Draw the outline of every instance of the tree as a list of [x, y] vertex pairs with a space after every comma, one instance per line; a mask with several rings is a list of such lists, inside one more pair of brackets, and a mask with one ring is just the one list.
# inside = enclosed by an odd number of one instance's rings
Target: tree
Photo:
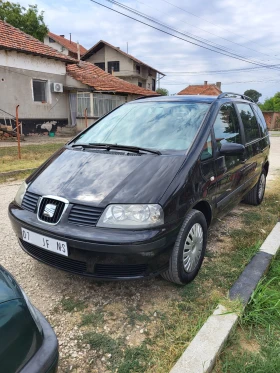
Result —
[[260, 107], [262, 111], [269, 111], [280, 112], [280, 92], [277, 92], [273, 97], [269, 98], [266, 99], [263, 104], [259, 104]]
[[44, 22], [44, 12], [42, 11], [39, 13], [37, 5], [29, 5], [27, 9], [19, 4], [0, 0], [0, 19], [8, 23], [26, 33], [33, 36], [41, 41], [43, 41], [48, 32], [48, 28]]
[[158, 88], [156, 91], [157, 93], [163, 96], [168, 96], [169, 95], [169, 91], [167, 89], [163, 88]]
[[258, 99], [263, 95], [257, 91], [253, 89], [249, 89], [244, 92], [244, 96], [245, 95], [249, 97], [256, 103], [260, 100]]

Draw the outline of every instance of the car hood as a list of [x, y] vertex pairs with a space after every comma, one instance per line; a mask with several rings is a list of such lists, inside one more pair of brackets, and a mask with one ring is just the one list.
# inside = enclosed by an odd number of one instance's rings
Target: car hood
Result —
[[2, 303], [13, 299], [22, 298], [22, 294], [19, 286], [15, 280], [8, 271], [6, 271], [0, 264], [0, 304]]
[[49, 161], [38, 170], [30, 180], [31, 182], [28, 190], [39, 195], [49, 195], [63, 197], [74, 203], [80, 203], [104, 206], [110, 203], [157, 203], [178, 171], [186, 156], [178, 155], [152, 155], [146, 154], [140, 155], [132, 153], [128, 155], [120, 152], [95, 151], [90, 150], [86, 151], [65, 148], [59, 152]]

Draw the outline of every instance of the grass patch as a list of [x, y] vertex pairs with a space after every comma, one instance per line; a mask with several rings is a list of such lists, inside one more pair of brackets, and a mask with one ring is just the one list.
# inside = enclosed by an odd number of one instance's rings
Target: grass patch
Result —
[[25, 171], [27, 172], [22, 172], [18, 173], [15, 175], [6, 176], [0, 175], [0, 184], [3, 183], [11, 182], [19, 180], [24, 180], [32, 173], [29, 171]]
[[109, 353], [113, 355], [114, 354], [120, 354], [121, 352], [120, 348], [121, 344], [120, 340], [113, 339], [112, 337], [104, 333], [99, 333], [92, 331], [85, 334], [84, 335], [83, 342], [89, 344], [91, 348], [103, 354]]
[[21, 146], [21, 160], [18, 159], [17, 148], [16, 146], [6, 147], [0, 147], [0, 172], [5, 172], [17, 170], [22, 170], [32, 168], [37, 168], [56, 151], [61, 148], [65, 144], [61, 143], [53, 143], [49, 144], [31, 145]]
[[129, 322], [131, 326], [135, 326], [136, 323], [143, 323], [148, 322], [150, 321], [150, 317], [147, 315], [146, 314], [137, 312], [134, 308], [130, 307], [127, 310], [127, 315]]
[[104, 316], [102, 312], [103, 311], [101, 311], [91, 312], [93, 313], [84, 314], [82, 315], [82, 319], [80, 325], [81, 326], [91, 326], [96, 327], [101, 324], [102, 324], [104, 320]]
[[[221, 356], [215, 369], [215, 373], [237, 373], [241, 372], [248, 373], [256, 373], [260, 372], [271, 373], [276, 373], [280, 372], [280, 279], [280, 253], [272, 263], [271, 268], [268, 274], [258, 285], [252, 296], [250, 301], [240, 322], [241, 326], [230, 341]], [[252, 344], [258, 347], [252, 350]], [[240, 337], [245, 334], [245, 340]]]
[[146, 344], [142, 344], [142, 345], [133, 348], [129, 348], [125, 351], [123, 360], [118, 368], [118, 373], [145, 373], [146, 371], [150, 364], [151, 366], [152, 360], [151, 351], [147, 348]]
[[73, 298], [69, 297], [71, 298], [63, 298], [61, 301], [61, 305], [64, 311], [69, 312], [83, 311], [87, 306], [86, 305], [84, 301], [77, 300]]

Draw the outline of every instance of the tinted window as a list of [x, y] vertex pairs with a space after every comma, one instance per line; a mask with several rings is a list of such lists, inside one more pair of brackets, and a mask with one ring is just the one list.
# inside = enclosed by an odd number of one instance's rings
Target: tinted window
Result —
[[254, 140], [259, 138], [260, 136], [258, 123], [255, 115], [252, 109], [249, 104], [238, 103], [237, 106], [239, 112], [243, 123], [246, 143], [248, 143]]
[[237, 114], [233, 104], [225, 104], [221, 106], [221, 107], [215, 122], [214, 125], [214, 129], [216, 141], [220, 148], [221, 144], [226, 142], [241, 143], [241, 140], [239, 124]]
[[262, 112], [258, 106], [256, 105], [253, 106], [253, 107], [256, 114], [257, 119], [260, 126], [261, 134], [262, 138], [263, 137], [267, 135], [268, 135], [268, 131], [266, 122]]
[[78, 143], [105, 143], [127, 145], [164, 150], [171, 150], [184, 151], [189, 148], [209, 108], [208, 104], [180, 102], [148, 102], [144, 103], [131, 103], [122, 106], [102, 119], [80, 136], [75, 142]]

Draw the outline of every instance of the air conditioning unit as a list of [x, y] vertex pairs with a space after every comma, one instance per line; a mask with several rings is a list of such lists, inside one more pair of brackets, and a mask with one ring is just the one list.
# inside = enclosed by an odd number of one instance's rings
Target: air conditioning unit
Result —
[[59, 93], [63, 93], [63, 84], [59, 83], [52, 83], [52, 92]]

